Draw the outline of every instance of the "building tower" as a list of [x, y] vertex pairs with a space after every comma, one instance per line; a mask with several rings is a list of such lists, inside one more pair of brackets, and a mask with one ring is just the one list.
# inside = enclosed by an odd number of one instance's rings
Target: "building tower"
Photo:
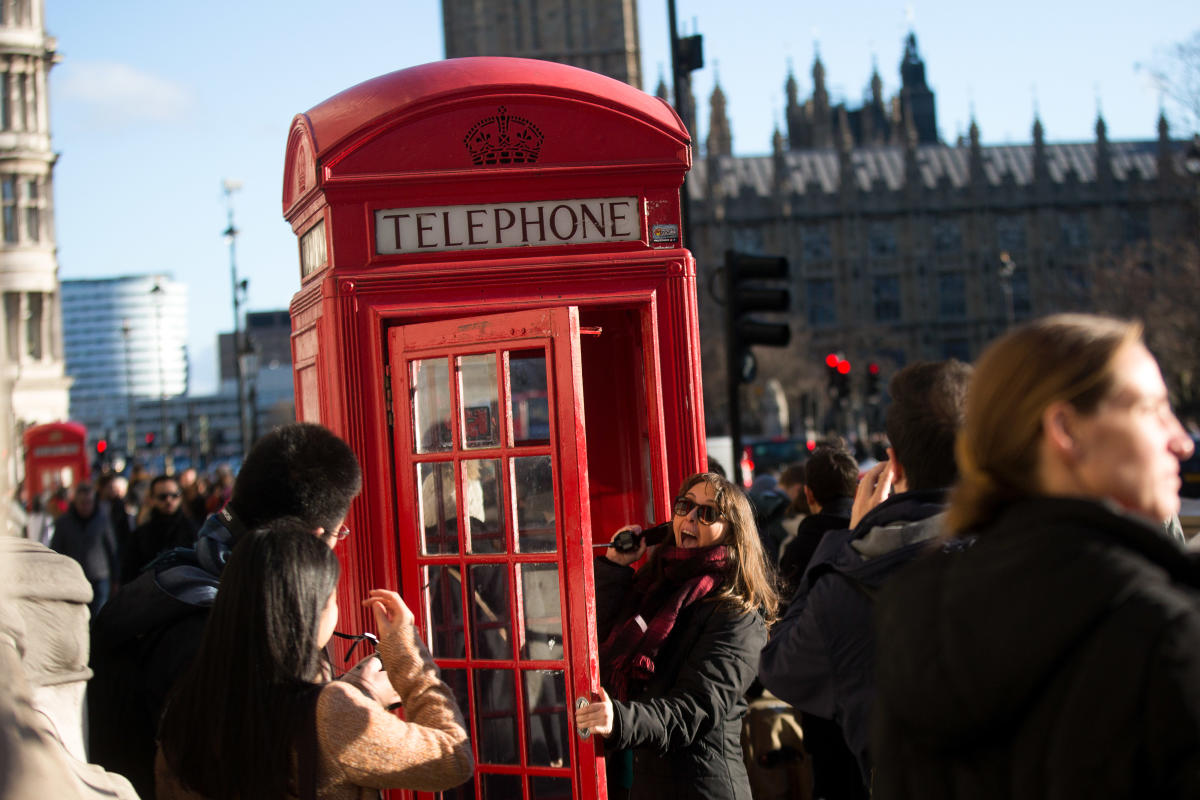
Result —
[[529, 0], [523, 3], [497, 3], [490, 0], [442, 0], [445, 49], [446, 58], [470, 56], [513, 56], [542, 59], [576, 66], [606, 75], [641, 89], [640, 52], [636, 0]]
[[904, 121], [910, 118], [920, 144], [935, 144], [939, 141], [936, 122], [935, 95], [926, 82], [924, 62], [918, 50], [915, 33], [910, 32], [906, 40], [905, 52], [900, 67], [902, 86], [900, 91], [901, 123], [908, 124]]
[[58, 59], [55, 40], [45, 33], [43, 0], [0, 0], [0, 288], [3, 292], [5, 323], [0, 344], [0, 414], [0, 460], [4, 464], [0, 487], [7, 492], [23, 475], [21, 432], [32, 424], [67, 419], [70, 379], [64, 376], [60, 305], [52, 199], [52, 174], [55, 156], [51, 148], [47, 86], [47, 72]]

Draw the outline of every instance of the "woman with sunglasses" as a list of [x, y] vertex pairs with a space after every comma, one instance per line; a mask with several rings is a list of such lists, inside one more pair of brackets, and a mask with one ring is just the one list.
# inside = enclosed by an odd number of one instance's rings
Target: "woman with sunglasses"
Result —
[[[723, 800], [749, 800], [751, 795], [740, 742], [742, 718], [748, 710], [744, 698], [758, 671], [759, 654], [767, 639], [767, 627], [776, 612], [777, 597], [746, 494], [718, 474], [701, 472], [686, 479], [674, 503], [670, 538], [658, 545], [636, 574], [630, 566], [647, 554], [647, 542], [640, 538], [632, 551], [610, 546], [595, 566], [602, 686], [599, 697], [575, 714], [579, 732], [605, 736], [609, 757], [609, 797], [649, 798], [719, 798]], [[632, 751], [631, 777], [620, 751]], [[640, 535], [639, 526], [626, 526], [613, 539], [627, 530]]]
[[345, 681], [323, 682], [322, 650], [332, 635], [339, 615], [335, 591], [340, 569], [334, 551], [300, 522], [282, 521], [244, 535], [230, 555], [197, 657], [169, 700], [161, 724], [155, 772], [158, 800], [266, 800], [375, 797], [384, 787], [438, 792], [468, 780], [474, 765], [464, 722], [452, 696], [414, 630], [412, 614], [396, 592], [374, 589], [362, 604], [372, 610], [380, 633], [378, 655], [405, 707], [404, 721], [391, 714], [376, 700]]

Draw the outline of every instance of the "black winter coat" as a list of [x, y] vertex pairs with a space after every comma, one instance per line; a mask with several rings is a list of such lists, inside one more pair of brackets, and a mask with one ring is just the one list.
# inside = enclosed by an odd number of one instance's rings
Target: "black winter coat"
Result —
[[1155, 527], [1099, 503], [1065, 498], [1036, 498], [1014, 502], [965, 549], [940, 552], [914, 563], [886, 587], [879, 598], [875, 797], [881, 800], [991, 799], [1200, 798], [1200, 572], [1194, 559]]
[[[703, 600], [684, 609], [659, 653], [651, 681], [635, 690], [631, 702], [613, 701], [615, 724], [606, 744], [610, 750], [634, 750], [632, 800], [750, 800], [751, 795], [741, 747], [742, 719], [748, 710], [744, 695], [757, 674], [760, 652], [767, 639], [765, 623], [759, 614], [748, 614], [721, 602]], [[596, 586], [600, 640], [606, 638], [623, 599], [631, 589], [634, 571], [601, 558], [596, 559]]]

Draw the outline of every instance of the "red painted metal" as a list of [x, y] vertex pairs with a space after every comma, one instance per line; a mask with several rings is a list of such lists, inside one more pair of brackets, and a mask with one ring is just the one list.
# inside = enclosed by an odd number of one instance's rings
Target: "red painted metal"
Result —
[[[705, 462], [695, 261], [679, 240], [679, 188], [691, 162], [690, 138], [670, 106], [619, 82], [567, 66], [523, 59], [474, 58], [445, 61], [392, 73], [348, 89], [295, 118], [288, 140], [282, 210], [298, 237], [302, 287], [291, 302], [297, 417], [324, 423], [348, 440], [364, 466], [364, 490], [347, 520], [356, 534], [338, 547], [344, 570], [338, 600], [348, 612], [370, 586], [398, 587], [428, 633], [436, 622], [423, 606], [424, 568], [455, 565], [468, 642], [472, 598], [464, 577], [473, 565], [492, 565], [508, 574], [508, 618], [513, 621], [513, 657], [480, 661], [469, 646], [464, 656], [438, 660], [448, 670], [563, 670], [570, 701], [599, 689], [591, 545], [629, 521], [645, 524], [666, 519], [673, 490]], [[551, 554], [518, 552], [512, 521], [516, 502], [508, 494], [503, 553], [422, 554], [416, 464], [474, 458], [480, 453], [502, 464], [502, 483], [514, 486], [510, 457], [542, 453], [552, 458], [557, 546]], [[415, 358], [452, 359], [461, 354], [490, 354], [496, 358], [503, 439], [498, 447], [464, 452], [460, 430], [446, 453], [416, 454], [411, 426], [410, 362]], [[600, 213], [612, 201], [603, 237], [565, 243], [544, 234], [526, 246], [390, 251], [413, 245], [396, 214], [421, 213], [416, 242], [465, 243], [451, 232], [450, 214], [494, 215], [499, 240], [503, 207], [540, 206], [568, 221], [570, 202]], [[562, 659], [539, 662], [521, 658], [525, 599], [519, 578], [526, 564], [557, 565], [564, 641]], [[475, 796], [486, 792], [485, 779], [520, 781], [519, 796], [530, 797], [530, 780], [569, 776], [570, 797], [604, 799], [602, 750], [595, 739], [578, 740], [571, 729], [569, 765], [480, 764]], [[543, 446], [512, 443], [514, 400], [506, 382], [508, 352], [541, 349], [546, 355], [551, 438]], [[463, 703], [475, 722], [480, 689], [472, 684]], [[350, 611], [342, 627], [365, 629], [368, 615]], [[526, 751], [528, 732], [523, 724], [515, 737], [519, 753]], [[466, 492], [458, 492], [457, 519], [466, 519]], [[524, 688], [517, 686], [512, 707], [520, 709]], [[616, 235], [634, 221], [637, 235]], [[505, 136], [504, 148], [481, 151]], [[453, 379], [445, 390], [459, 403]], [[618, 225], [618, 209], [633, 209]]]
[[86, 430], [83, 425], [72, 422], [55, 422], [33, 426], [23, 432], [23, 442], [25, 457], [25, 480], [22, 490], [22, 499], [27, 503], [44, 491], [55, 489], [66, 473], [66, 478], [62, 485], [69, 486], [88, 478], [90, 474], [89, 457], [86, 447]]

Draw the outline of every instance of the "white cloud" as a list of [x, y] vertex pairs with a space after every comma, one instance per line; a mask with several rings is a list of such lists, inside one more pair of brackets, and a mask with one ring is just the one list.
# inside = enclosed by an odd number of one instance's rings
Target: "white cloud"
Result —
[[56, 88], [60, 100], [85, 105], [98, 122], [116, 126], [148, 122], [174, 122], [183, 120], [194, 105], [194, 97], [186, 87], [127, 65], [113, 62], [77, 62], [63, 69], [60, 82]]

